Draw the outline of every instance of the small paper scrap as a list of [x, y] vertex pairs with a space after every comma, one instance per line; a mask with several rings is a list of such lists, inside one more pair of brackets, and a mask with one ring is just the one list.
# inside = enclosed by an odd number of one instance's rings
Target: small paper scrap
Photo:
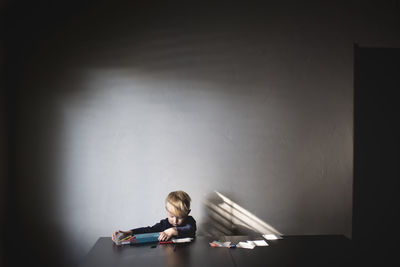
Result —
[[273, 240], [282, 239], [282, 238], [273, 234], [264, 234], [263, 237], [268, 240]]
[[259, 246], [268, 246], [268, 243], [264, 240], [254, 240], [252, 241], [246, 241], [248, 242], [252, 242], [254, 245]]
[[178, 238], [176, 239], [172, 239], [173, 243], [187, 243], [192, 241], [194, 239], [192, 238]]
[[232, 247], [231, 242], [227, 241], [229, 242], [212, 241], [214, 242], [209, 243], [211, 247], [228, 247], [228, 248]]
[[239, 242], [236, 246], [236, 247], [250, 249], [254, 249], [254, 248], [256, 245], [251, 242]]

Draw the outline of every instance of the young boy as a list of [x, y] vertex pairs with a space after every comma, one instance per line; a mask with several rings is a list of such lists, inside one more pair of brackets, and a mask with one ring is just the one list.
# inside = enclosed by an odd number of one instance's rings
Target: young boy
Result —
[[169, 193], [165, 201], [166, 208], [167, 214], [167, 218], [162, 220], [158, 223], [152, 226], [143, 227], [132, 229], [128, 231], [123, 231], [119, 230], [115, 232], [112, 236], [113, 240], [118, 233], [122, 233], [125, 236], [135, 234], [147, 233], [160, 232], [159, 241], [164, 241], [168, 240], [173, 237], [181, 238], [186, 237], [195, 237], [196, 227], [196, 222], [192, 216], [188, 216], [190, 211], [190, 206], [191, 198], [186, 192], [182, 191], [175, 191], [170, 193]]

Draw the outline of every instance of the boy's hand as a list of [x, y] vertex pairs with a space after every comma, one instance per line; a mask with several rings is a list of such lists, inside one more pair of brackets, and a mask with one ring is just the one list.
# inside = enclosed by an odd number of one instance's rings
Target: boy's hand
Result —
[[132, 234], [132, 231], [123, 231], [119, 230], [115, 232], [112, 234], [112, 240], [115, 240], [116, 235], [120, 233], [124, 234], [123, 235], [123, 237], [125, 237]]
[[172, 237], [178, 235], [177, 229], [174, 227], [172, 227], [160, 233], [160, 235], [158, 239], [160, 241], [164, 241], [168, 240]]

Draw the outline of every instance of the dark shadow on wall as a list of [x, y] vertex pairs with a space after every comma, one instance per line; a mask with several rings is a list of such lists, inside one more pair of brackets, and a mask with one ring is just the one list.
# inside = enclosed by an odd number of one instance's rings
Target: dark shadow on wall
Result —
[[23, 1], [5, 1], [1, 5], [0, 16], [4, 24], [1, 41], [4, 76], [3, 86], [5, 99], [1, 98], [1, 104], [5, 103], [5, 129], [1, 128], [1, 133], [4, 137], [5, 158], [3, 164], [7, 165], [4, 171], [5, 178], [1, 182], [1, 199], [4, 203], [4, 220], [1, 213], [1, 243], [0, 266], [22, 266], [27, 264], [36, 266], [69, 266], [70, 260], [67, 254], [67, 247], [61, 226], [49, 220], [49, 211], [55, 207], [56, 192], [49, 190], [55, 182], [56, 166], [46, 163], [57, 156], [56, 152], [48, 148], [58, 142], [58, 135], [48, 131], [43, 125], [53, 125], [57, 123], [44, 107], [52, 101], [39, 83], [48, 85], [53, 73], [43, 67], [43, 63], [49, 61], [51, 51], [58, 49], [55, 44], [56, 34], [64, 31], [63, 25], [77, 16], [79, 12], [88, 8], [88, 4], [79, 3], [79, 9], [77, 1], [60, 1], [56, 3], [49, 1], [43, 1], [31, 2]]
[[206, 219], [199, 227], [198, 235], [201, 235], [215, 237], [237, 235], [259, 236], [265, 234], [273, 234], [278, 238], [283, 235], [276, 229], [229, 198], [217, 191], [213, 192], [204, 201], [205, 217]]

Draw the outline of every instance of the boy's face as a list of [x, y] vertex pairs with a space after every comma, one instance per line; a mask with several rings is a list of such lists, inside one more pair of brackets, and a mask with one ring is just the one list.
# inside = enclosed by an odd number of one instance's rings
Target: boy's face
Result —
[[167, 215], [168, 217], [168, 221], [171, 225], [176, 226], [178, 226], [182, 224], [185, 220], [187, 216], [179, 217], [181, 216], [176, 215], [174, 207], [168, 202], [166, 204]]

